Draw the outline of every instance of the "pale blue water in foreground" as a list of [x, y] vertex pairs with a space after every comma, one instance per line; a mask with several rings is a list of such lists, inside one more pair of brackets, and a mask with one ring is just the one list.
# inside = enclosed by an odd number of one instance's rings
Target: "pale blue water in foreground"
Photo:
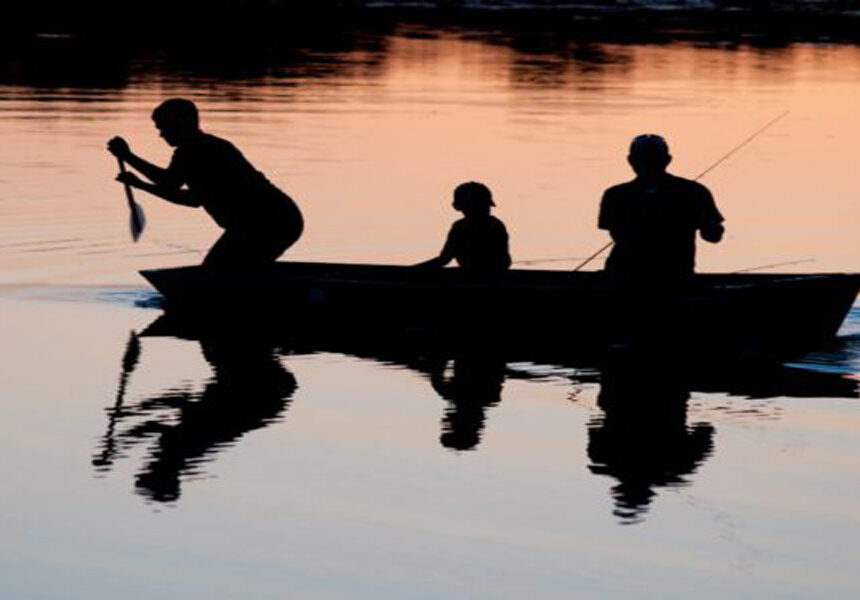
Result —
[[[855, 376], [860, 369], [860, 343], [846, 337], [843, 350], [816, 357], [809, 366], [830, 373], [798, 372], [809, 397], [762, 394], [757, 389], [692, 391], [682, 435], [705, 442], [689, 456], [659, 456], [664, 429], [640, 432], [637, 440], [613, 439], [607, 451], [636, 454], [648, 497], [618, 491], [633, 474], [626, 470], [600, 475], [598, 447], [606, 416], [596, 405], [601, 386], [592, 373], [561, 365], [507, 364], [497, 401], [487, 406], [477, 445], [459, 452], [440, 444], [445, 415], [453, 406], [435, 392], [427, 374], [398, 364], [334, 353], [277, 355], [279, 376], [268, 392], [220, 384], [229, 404], [221, 405], [211, 386], [219, 384], [196, 342], [167, 338], [143, 338], [119, 406], [116, 402], [129, 332], [145, 327], [159, 311], [130, 305], [146, 293], [64, 290], [54, 299], [33, 299], [33, 290], [2, 299], [3, 329], [0, 384], [4, 392], [2, 434], [4, 492], [0, 557], [4, 594], [16, 598], [142, 598], [156, 595], [189, 598], [439, 598], [516, 598], [528, 593], [543, 598], [726, 598], [852, 598], [859, 583], [854, 564], [860, 547], [857, 511], [860, 413]], [[674, 376], [669, 356], [665, 369], [635, 383], [642, 403], [655, 401]], [[203, 448], [186, 461], [171, 455], [170, 436], [178, 434]], [[650, 471], [674, 468], [667, 484]]]

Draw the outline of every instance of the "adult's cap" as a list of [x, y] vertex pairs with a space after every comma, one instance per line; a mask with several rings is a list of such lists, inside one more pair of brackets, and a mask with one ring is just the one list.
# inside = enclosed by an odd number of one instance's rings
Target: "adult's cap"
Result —
[[654, 134], [644, 134], [634, 137], [630, 145], [630, 155], [646, 155], [664, 157], [669, 156], [669, 149], [665, 139], [661, 136]]

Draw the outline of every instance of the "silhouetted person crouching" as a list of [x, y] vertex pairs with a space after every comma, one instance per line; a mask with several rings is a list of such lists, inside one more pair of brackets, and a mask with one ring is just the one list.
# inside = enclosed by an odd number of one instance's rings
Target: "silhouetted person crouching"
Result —
[[464, 269], [476, 273], [487, 273], [502, 272], [510, 267], [511, 261], [508, 245], [508, 233], [502, 221], [490, 214], [491, 207], [495, 206], [489, 188], [481, 183], [469, 182], [459, 185], [454, 192], [453, 208], [463, 213], [464, 217], [453, 224], [441, 252], [437, 257], [418, 264], [419, 267], [442, 267], [454, 260]]
[[200, 130], [197, 107], [190, 100], [175, 98], [164, 102], [153, 111], [152, 118], [163, 140], [176, 149], [168, 168], [161, 168], [132, 153], [126, 141], [118, 136], [108, 141], [108, 150], [147, 178], [148, 182], [131, 173], [120, 173], [117, 180], [176, 204], [192, 207], [203, 207], [224, 231], [205, 257], [203, 265], [214, 266], [230, 265], [245, 266], [273, 262], [288, 248], [298, 240], [303, 230], [303, 217], [293, 200], [272, 184], [260, 171], [256, 170], [237, 148], [230, 142]]
[[666, 141], [658, 135], [638, 135], [631, 143], [628, 161], [636, 174], [636, 179], [607, 189], [602, 198], [599, 219], [599, 228], [608, 230], [614, 242], [614, 246], [606, 263], [606, 271], [632, 280], [657, 279], [673, 281], [682, 280], [693, 274], [695, 265], [695, 239], [697, 230], [704, 240], [714, 243], [721, 241], [724, 232], [723, 219], [708, 189], [699, 183], [669, 174], [665, 171], [672, 159]]

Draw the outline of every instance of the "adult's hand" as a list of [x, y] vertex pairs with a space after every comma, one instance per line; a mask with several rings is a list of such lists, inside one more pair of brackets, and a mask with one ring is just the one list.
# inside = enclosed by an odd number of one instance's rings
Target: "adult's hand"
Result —
[[124, 138], [117, 136], [110, 139], [107, 144], [108, 151], [118, 158], [124, 160], [126, 160], [131, 154], [130, 147]]
[[717, 243], [721, 241], [725, 230], [723, 225], [719, 223], [714, 223], [701, 228], [700, 233], [701, 237], [705, 240], [712, 243]]
[[133, 173], [129, 172], [124, 172], [117, 175], [116, 181], [130, 186], [139, 188], [144, 182], [138, 176]]

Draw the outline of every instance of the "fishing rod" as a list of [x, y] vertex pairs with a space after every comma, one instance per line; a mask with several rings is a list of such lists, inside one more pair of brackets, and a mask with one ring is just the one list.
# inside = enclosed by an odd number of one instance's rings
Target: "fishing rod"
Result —
[[732, 274], [743, 273], [755, 271], [765, 269], [777, 267], [795, 265], [805, 263], [814, 262], [817, 260], [813, 258], [804, 259], [784, 262], [759, 266], [747, 268], [739, 270], [732, 272]]
[[[790, 110], [786, 110], [768, 122], [725, 154], [694, 178], [693, 181], [697, 181], [726, 160], [743, 147], [784, 117], [789, 114]], [[611, 240], [575, 268], [572, 271], [576, 273], [615, 243]]]

